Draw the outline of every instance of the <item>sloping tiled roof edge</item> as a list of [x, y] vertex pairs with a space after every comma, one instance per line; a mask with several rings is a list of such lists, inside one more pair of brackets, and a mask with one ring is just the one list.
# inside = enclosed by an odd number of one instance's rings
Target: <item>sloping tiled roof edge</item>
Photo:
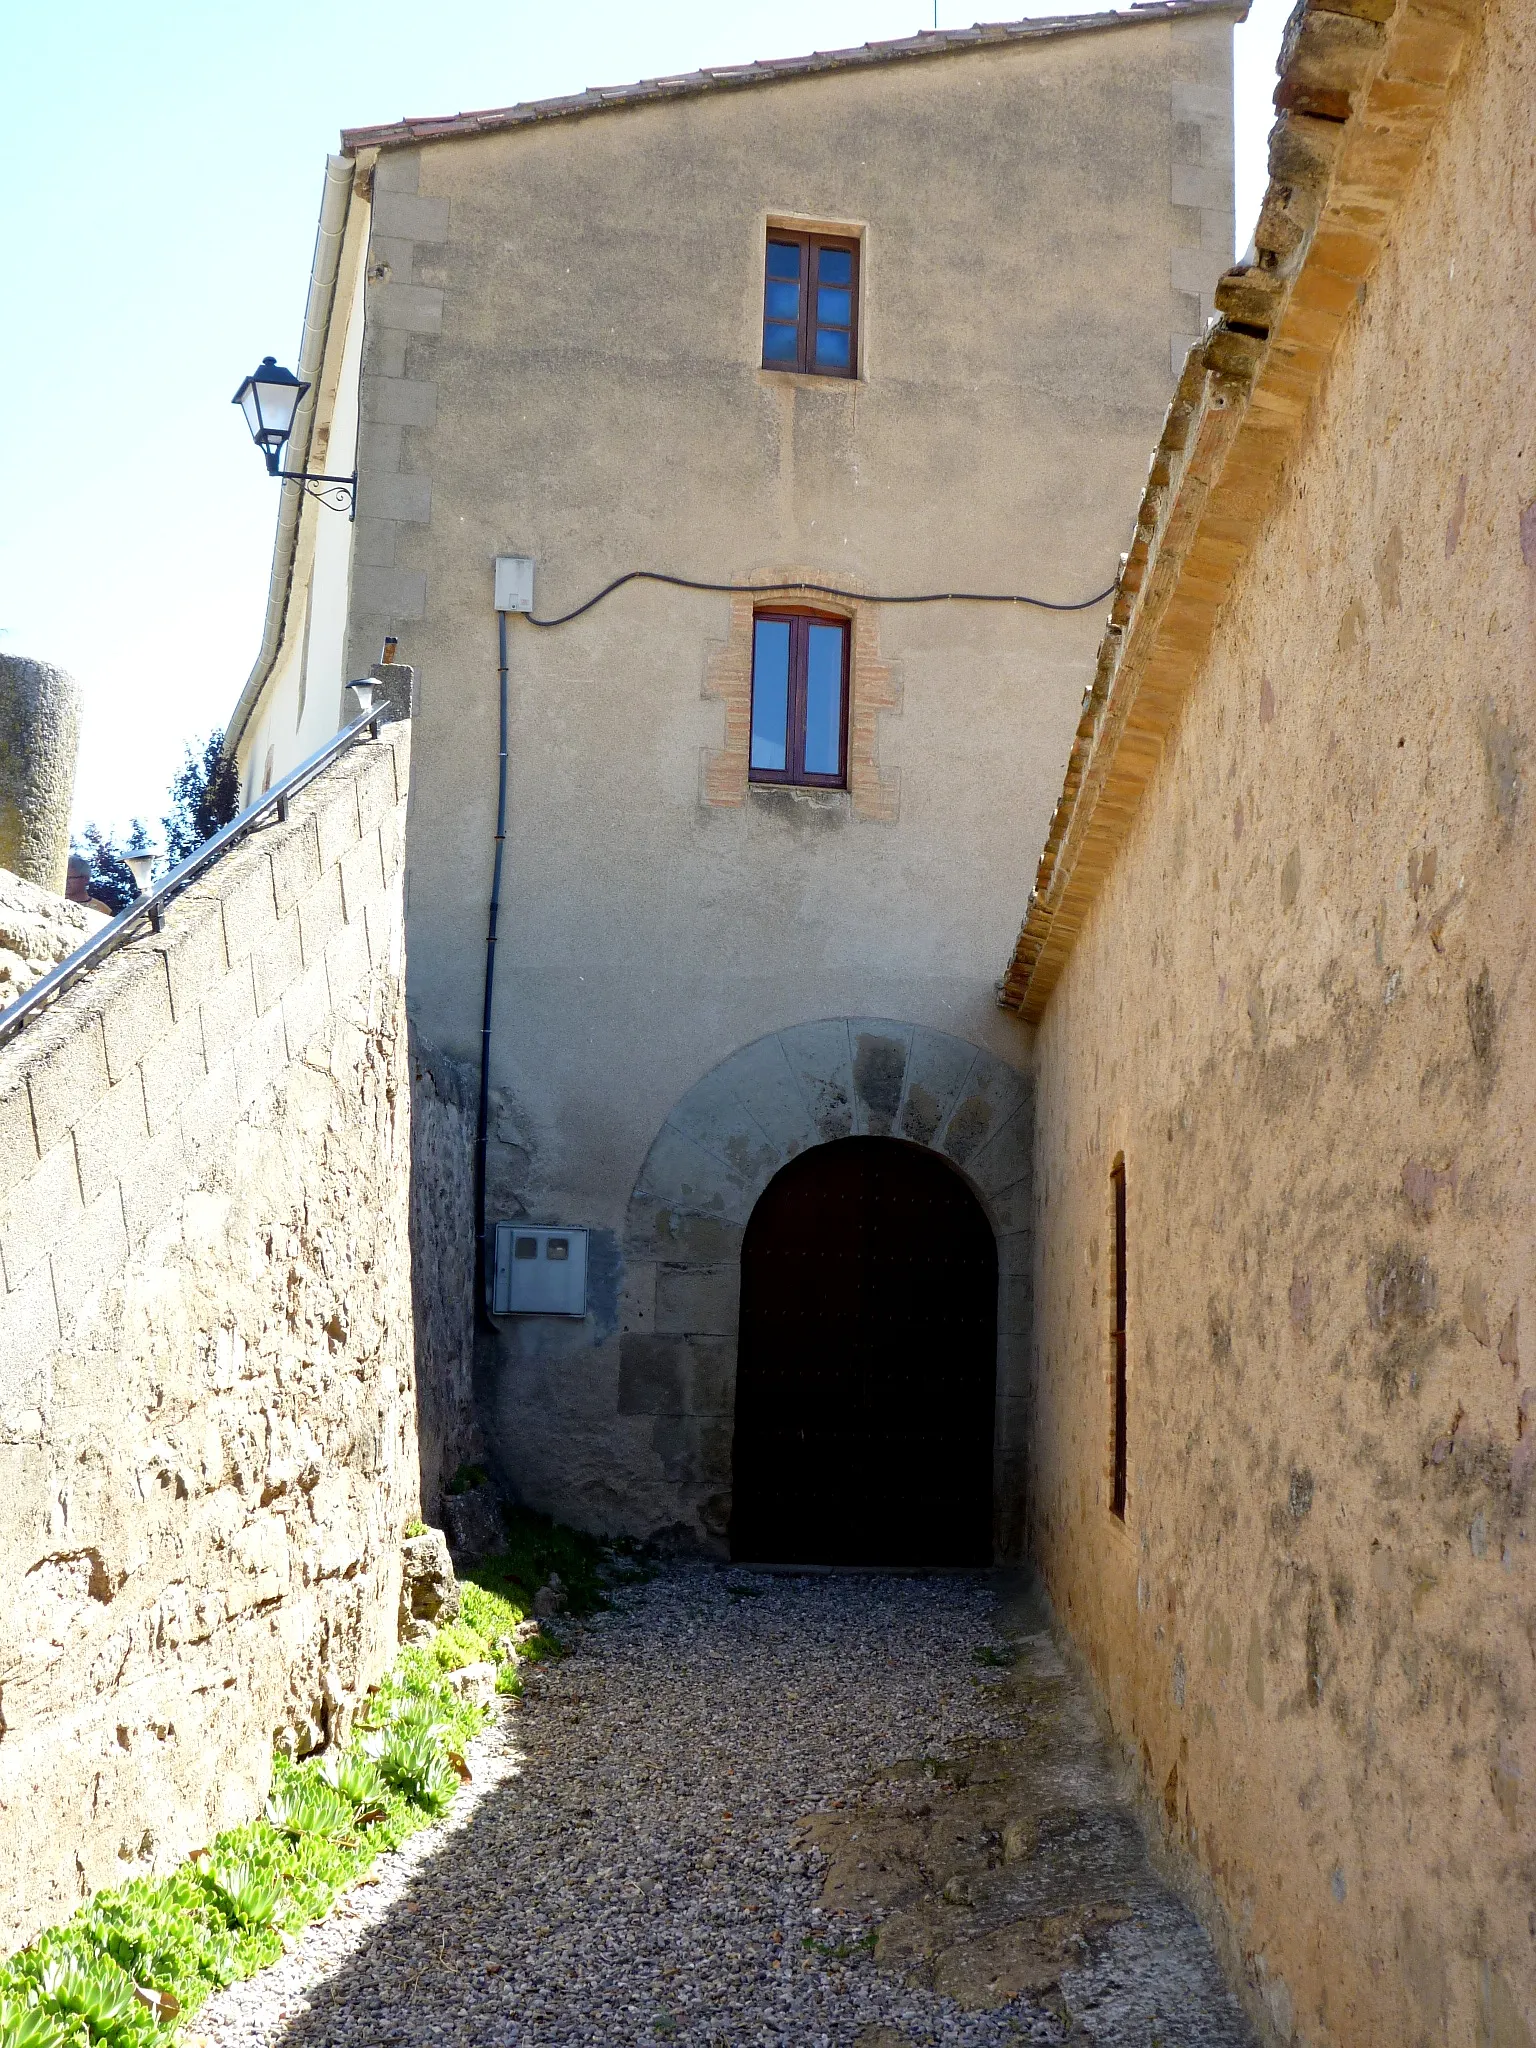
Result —
[[967, 52], [982, 48], [1094, 32], [1195, 15], [1214, 14], [1246, 18], [1250, 0], [1134, 0], [1131, 9], [976, 26], [966, 30], [924, 31], [910, 37], [792, 58], [708, 69], [501, 108], [434, 118], [419, 118], [342, 130], [341, 148], [350, 155], [369, 148], [385, 149], [476, 135], [659, 101], [779, 83], [828, 72]]
[[1188, 691], [1204, 667], [1220, 614], [1271, 508], [1283, 467], [1302, 442], [1316, 396], [1441, 113], [1471, 38], [1481, 27], [1487, 0], [1308, 0], [1289, 22], [1280, 57], [1268, 185], [1249, 260], [1224, 274], [1215, 295], [1220, 318], [1186, 361], [1153, 458], [1131, 548], [1124, 563], [1020, 934], [997, 994], [1001, 1005], [1037, 1023], [1124, 840]]

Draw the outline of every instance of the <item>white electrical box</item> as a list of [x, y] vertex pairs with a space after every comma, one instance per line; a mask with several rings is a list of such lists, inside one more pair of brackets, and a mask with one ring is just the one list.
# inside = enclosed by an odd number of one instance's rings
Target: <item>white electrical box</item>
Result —
[[526, 556], [507, 556], [495, 558], [495, 584], [494, 607], [497, 611], [529, 614], [533, 611], [534, 559]]
[[499, 1222], [495, 1227], [491, 1310], [492, 1314], [543, 1314], [582, 1317], [586, 1314], [587, 1231]]

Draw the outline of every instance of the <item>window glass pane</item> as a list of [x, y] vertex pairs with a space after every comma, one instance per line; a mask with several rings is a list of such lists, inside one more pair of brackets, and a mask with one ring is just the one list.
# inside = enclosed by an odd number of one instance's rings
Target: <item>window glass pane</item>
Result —
[[850, 285], [852, 280], [852, 252], [845, 249], [824, 248], [819, 252], [818, 269], [819, 283], [837, 285]]
[[792, 365], [796, 362], [798, 339], [798, 328], [792, 325], [769, 323], [764, 327], [764, 361], [770, 363], [786, 362]]
[[755, 621], [752, 693], [752, 722], [750, 764], [752, 768], [783, 771], [787, 764], [787, 726], [791, 627], [788, 620], [760, 619]]
[[846, 370], [850, 363], [850, 334], [845, 330], [817, 329], [816, 360], [818, 368]]
[[836, 775], [840, 769], [844, 628], [812, 623], [808, 632], [804, 771], [808, 774]]
[[797, 280], [799, 276], [801, 252], [798, 244], [770, 241], [767, 246], [767, 273], [770, 278]]
[[[767, 282], [765, 296], [765, 316], [770, 319], [797, 320], [799, 312], [799, 286], [797, 282], [788, 282], [771, 278]], [[832, 315], [821, 316], [830, 319]]]
[[827, 288], [824, 284], [817, 292], [817, 318], [819, 322], [834, 325], [851, 326], [851, 291], [843, 288]]

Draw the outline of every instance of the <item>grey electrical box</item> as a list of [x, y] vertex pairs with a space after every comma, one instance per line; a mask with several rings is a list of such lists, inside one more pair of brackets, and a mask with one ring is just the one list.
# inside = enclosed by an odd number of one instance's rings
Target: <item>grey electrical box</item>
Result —
[[534, 559], [526, 556], [504, 556], [495, 559], [495, 609], [499, 612], [531, 613], [533, 609]]
[[586, 1312], [587, 1230], [499, 1222], [495, 1227], [491, 1309], [493, 1314], [543, 1314], [582, 1317]]

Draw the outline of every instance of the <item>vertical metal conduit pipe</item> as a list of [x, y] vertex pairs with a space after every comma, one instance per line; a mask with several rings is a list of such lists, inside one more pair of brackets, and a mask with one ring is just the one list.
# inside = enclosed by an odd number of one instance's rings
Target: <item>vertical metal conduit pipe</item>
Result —
[[477, 1236], [476, 1283], [480, 1317], [487, 1326], [493, 1327], [489, 1312], [489, 1265], [486, 1240], [490, 1054], [497, 939], [506, 824], [508, 745], [508, 668], [506, 611], [498, 611], [499, 753], [497, 822], [486, 948], [475, 1166], [475, 1200]]

